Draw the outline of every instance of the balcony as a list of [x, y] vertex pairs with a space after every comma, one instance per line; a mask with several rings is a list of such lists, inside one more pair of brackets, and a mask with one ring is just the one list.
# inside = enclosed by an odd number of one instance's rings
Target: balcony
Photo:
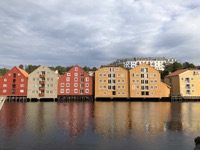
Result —
[[45, 84], [45, 81], [39, 81], [39, 84], [43, 84], [41, 85]]
[[189, 79], [185, 79], [186, 84], [187, 83], [190, 83], [190, 80]]
[[44, 93], [39, 93], [39, 97], [44, 97]]
[[41, 91], [44, 91], [45, 89], [45, 87], [39, 87], [40, 92]]
[[190, 89], [191, 88], [190, 85], [186, 85], [185, 87], [186, 89]]
[[40, 78], [45, 78], [45, 74], [40, 74]]

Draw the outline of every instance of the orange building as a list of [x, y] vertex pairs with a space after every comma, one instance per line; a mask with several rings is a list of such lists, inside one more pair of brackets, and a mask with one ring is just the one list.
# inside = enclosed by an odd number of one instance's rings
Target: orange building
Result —
[[128, 70], [125, 69], [119, 66], [113, 65], [102, 66], [99, 70], [98, 69], [95, 73], [95, 98], [127, 98], [129, 97], [128, 82]]
[[10, 96], [15, 97], [17, 96], [22, 97], [26, 97], [27, 95], [27, 89], [28, 77], [28, 73], [26, 71], [15, 66], [10, 70], [3, 76], [0, 79], [0, 96]]
[[170, 87], [161, 81], [161, 79], [159, 71], [158, 71], [152, 67], [146, 64], [140, 64], [140, 65], [130, 70], [129, 71], [130, 81], [129, 79], [130, 85], [130, 98], [158, 98], [169, 97], [170, 93]]
[[73, 67], [67, 72], [62, 76], [59, 78], [58, 83], [58, 97], [73, 96], [93, 96], [93, 78], [86, 73], [82, 68], [77, 65], [76, 65]]

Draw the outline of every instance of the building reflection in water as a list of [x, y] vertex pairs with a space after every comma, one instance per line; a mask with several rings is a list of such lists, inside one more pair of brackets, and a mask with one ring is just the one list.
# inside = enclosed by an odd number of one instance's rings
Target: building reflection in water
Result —
[[[12, 136], [13, 135], [17, 132], [24, 128], [25, 124], [26, 105], [26, 103], [16, 103], [18, 104], [12, 103], [5, 103], [1, 111], [0, 112], [0, 127], [1, 129], [5, 129], [5, 131], [8, 136]], [[3, 132], [3, 130], [0, 131]]]
[[193, 102], [191, 103], [183, 103], [182, 106], [182, 113], [181, 111], [182, 117], [182, 124], [183, 130], [187, 130], [197, 132], [195, 131], [200, 131], [200, 116], [199, 118], [200, 110], [200, 103], [198, 102]]
[[183, 130], [182, 123], [182, 103], [172, 103], [170, 107], [171, 107], [171, 110], [169, 115], [169, 119], [167, 123], [166, 128], [172, 131], [181, 131]]
[[27, 122], [26, 124], [28, 129], [32, 134], [36, 134], [38, 136], [44, 136], [48, 134], [52, 131], [55, 126], [56, 114], [56, 109], [55, 111], [56, 105], [56, 103], [50, 102], [42, 102], [38, 103], [27, 103]]
[[94, 116], [95, 130], [97, 134], [99, 134], [107, 136], [112, 136], [123, 135], [127, 133], [129, 128], [129, 102], [122, 103], [120, 102], [95, 102], [94, 105]]
[[67, 103], [57, 103], [56, 113], [58, 117], [57, 116], [57, 121], [58, 125], [65, 129], [68, 134], [72, 137], [76, 137], [82, 133], [91, 123], [92, 122], [93, 108], [93, 103], [89, 102], [69, 102]]
[[171, 103], [155, 103], [135, 102], [95, 102], [94, 107], [94, 112], [95, 132], [98, 134], [109, 137], [126, 135], [128, 131], [138, 134], [145, 133], [149, 133], [165, 132], [166, 128], [166, 123], [168, 119], [168, 116], [170, 112], [170, 107]]

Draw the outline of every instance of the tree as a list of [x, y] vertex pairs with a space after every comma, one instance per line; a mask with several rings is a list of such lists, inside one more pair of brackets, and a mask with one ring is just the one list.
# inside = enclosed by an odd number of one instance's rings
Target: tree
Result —
[[2, 68], [0, 70], [0, 76], [2, 76], [6, 74], [9, 70], [10, 69]]
[[21, 63], [19, 66], [20, 69], [24, 69], [24, 67]]
[[195, 68], [197, 67], [193, 64], [188, 62], [184, 62], [183, 65], [183, 67], [184, 69], [189, 68]]

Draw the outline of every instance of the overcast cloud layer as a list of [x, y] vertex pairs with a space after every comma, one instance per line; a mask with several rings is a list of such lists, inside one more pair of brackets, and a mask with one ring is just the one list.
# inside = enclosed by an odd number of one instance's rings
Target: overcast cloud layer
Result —
[[37, 65], [42, 64], [49, 66], [55, 66], [59, 65], [66, 66], [70, 66], [76, 64], [83, 66], [98, 67], [112, 62], [119, 58], [136, 57], [172, 57], [176, 58], [181, 62], [188, 61], [200, 66], [200, 0], [106, 0], [16, 0], [0, 0], [0, 68], [5, 67], [10, 68], [16, 65], [22, 64], [26, 65], [31, 64]]

